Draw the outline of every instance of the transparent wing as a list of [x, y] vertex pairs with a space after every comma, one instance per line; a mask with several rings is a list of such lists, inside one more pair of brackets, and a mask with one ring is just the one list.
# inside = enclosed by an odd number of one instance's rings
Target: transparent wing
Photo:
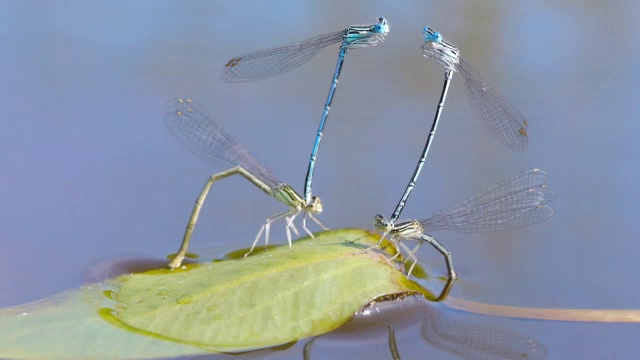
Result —
[[240, 144], [216, 122], [212, 119], [200, 105], [189, 99], [182, 99], [176, 98], [168, 101], [166, 105], [167, 112], [164, 118], [168, 128], [180, 143], [200, 158], [218, 170], [224, 170], [239, 166], [244, 168], [272, 188], [281, 182], [276, 178]]
[[525, 226], [546, 220], [553, 215], [553, 210], [545, 205], [550, 201], [554, 199], [557, 194], [556, 190], [543, 184], [546, 179], [546, 172], [539, 169], [533, 169], [520, 174], [512, 178], [497, 184], [471, 198], [445, 210], [439, 212], [433, 216], [419, 222], [425, 231], [446, 229], [461, 232], [484, 232], [506, 230]]
[[259, 80], [284, 73], [304, 64], [312, 58], [321, 50], [329, 45], [341, 42], [345, 34], [344, 30], [342, 31], [325, 34], [302, 41], [253, 52], [241, 55], [230, 60], [223, 68], [221, 72], [221, 79], [226, 82], [243, 82]]
[[472, 110], [488, 131], [493, 136], [504, 145], [512, 149], [521, 151], [526, 149], [528, 145], [527, 126], [527, 122], [523, 115], [500, 93], [486, 84], [478, 72], [466, 61], [460, 58], [457, 68], [464, 77], [466, 82], [466, 93]]
[[440, 349], [457, 355], [465, 359], [472, 359], [476, 360], [485, 359], [545, 359], [549, 352], [544, 346], [533, 339], [512, 330], [481, 324], [463, 322], [447, 318], [436, 309], [429, 309], [424, 312], [428, 315], [422, 327], [422, 336], [427, 342]]

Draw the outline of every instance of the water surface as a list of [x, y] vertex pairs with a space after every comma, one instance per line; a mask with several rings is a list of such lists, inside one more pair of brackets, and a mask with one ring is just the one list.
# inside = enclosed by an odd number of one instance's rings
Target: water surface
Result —
[[[386, 42], [378, 47], [351, 52], [346, 60], [317, 164], [313, 191], [323, 199], [325, 211], [320, 218], [328, 227], [371, 227], [374, 213], [390, 214], [412, 172], [427, 133], [441, 87], [443, 68], [420, 55], [422, 26], [429, 24], [458, 46], [466, 58], [529, 119], [529, 149], [522, 154], [508, 150], [488, 135], [467, 104], [461, 77], [455, 77], [428, 162], [403, 216], [421, 218], [470, 196], [497, 182], [534, 167], [545, 169], [560, 196], [549, 205], [557, 211], [551, 220], [527, 228], [493, 234], [434, 233], [452, 252], [460, 280], [450, 295], [481, 302], [516, 306], [609, 309], [640, 308], [640, 292], [635, 275], [638, 271], [637, 172], [640, 157], [638, 111], [640, 72], [636, 34], [640, 32], [640, 5], [634, 1], [556, 3], [550, 1], [326, 2], [310, 4], [291, 1], [94, 2], [70, 1], [49, 2], [15, 1], [0, 4], [3, 125], [0, 138], [0, 276], [0, 306], [11, 306], [44, 297], [83, 283], [90, 268], [108, 259], [131, 256], [159, 259], [176, 250], [193, 203], [211, 170], [172, 138], [162, 122], [165, 99], [177, 96], [192, 97], [211, 110], [218, 120], [281, 179], [302, 191], [306, 166], [338, 51], [330, 47], [300, 69], [269, 80], [247, 84], [223, 84], [217, 75], [228, 59], [241, 53], [310, 37], [386, 16], [392, 26]], [[551, 358], [629, 358], [636, 353], [633, 341], [640, 333], [638, 325], [525, 321], [465, 314], [474, 322], [513, 329], [545, 345]], [[248, 245], [265, 217], [284, 209], [240, 178], [218, 183], [205, 206], [192, 241], [195, 247]], [[318, 340], [313, 350], [317, 357], [345, 355], [388, 358], [387, 336], [383, 333], [364, 342]], [[419, 329], [408, 326], [398, 330], [398, 346], [403, 357], [450, 356], [422, 340]], [[440, 255], [425, 246], [418, 254], [436, 276], [447, 273]], [[301, 343], [267, 358], [300, 358]], [[275, 226], [273, 239], [284, 238], [283, 226]], [[438, 306], [448, 316], [463, 316]]]

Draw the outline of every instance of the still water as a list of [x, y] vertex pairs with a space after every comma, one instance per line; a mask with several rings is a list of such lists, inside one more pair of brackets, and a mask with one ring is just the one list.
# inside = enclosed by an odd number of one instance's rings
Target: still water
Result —
[[[245, 52], [298, 40], [386, 17], [392, 27], [385, 44], [351, 52], [346, 59], [316, 167], [313, 192], [322, 197], [325, 210], [320, 220], [330, 228], [355, 227], [371, 228], [375, 213], [390, 215], [411, 174], [428, 131], [442, 85], [443, 68], [421, 55], [422, 28], [429, 24], [453, 42], [491, 85], [503, 93], [528, 119], [529, 149], [521, 154], [505, 148], [488, 135], [467, 104], [462, 78], [455, 75], [436, 137], [423, 173], [403, 215], [420, 219], [525, 170], [540, 167], [549, 173], [548, 183], [558, 191], [553, 219], [527, 228], [492, 234], [433, 233], [453, 254], [459, 278], [450, 296], [491, 304], [543, 308], [640, 309], [638, 222], [639, 114], [640, 53], [636, 34], [640, 32], [639, 2], [465, 1], [327, 1], [310, 4], [293, 1], [223, 1], [157, 2], [7, 1], [0, 3], [0, 68], [3, 116], [0, 145], [0, 306], [10, 306], [45, 297], [88, 281], [90, 269], [109, 260], [133, 256], [159, 259], [176, 250], [194, 200], [211, 170], [173, 139], [162, 123], [165, 99], [177, 96], [193, 97], [214, 113], [216, 119], [281, 179], [301, 192], [309, 154], [335, 64], [337, 46], [330, 47], [299, 69], [269, 80], [246, 84], [221, 83], [218, 72], [229, 59]], [[640, 325], [530, 321], [465, 314], [437, 305], [433, 309], [446, 318], [515, 330], [546, 346], [549, 358], [633, 358]], [[266, 216], [285, 209], [239, 178], [218, 183], [205, 206], [193, 239], [194, 250], [215, 246], [247, 246]], [[314, 356], [390, 357], [385, 331], [373, 335], [319, 339], [314, 344]], [[421, 334], [420, 325], [399, 325], [396, 330], [399, 352], [404, 358], [457, 357], [429, 344]], [[447, 274], [441, 256], [426, 246], [417, 254], [435, 276]], [[300, 358], [302, 343], [286, 351], [264, 356]], [[284, 238], [283, 226], [275, 225], [273, 239]]]

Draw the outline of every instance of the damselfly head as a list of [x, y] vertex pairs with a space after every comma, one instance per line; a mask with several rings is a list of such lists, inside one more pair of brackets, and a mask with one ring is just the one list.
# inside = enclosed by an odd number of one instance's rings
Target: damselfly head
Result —
[[377, 45], [385, 40], [385, 36], [389, 33], [389, 26], [387, 21], [384, 17], [380, 17], [377, 24], [373, 25], [357, 25], [347, 28], [343, 37], [343, 42], [340, 49], [358, 49]]
[[425, 42], [429, 42], [440, 43], [442, 40], [442, 35], [438, 32], [435, 31], [428, 26], [425, 26], [423, 33]]
[[379, 214], [376, 214], [374, 220], [374, 225], [376, 229], [376, 230], [389, 231], [392, 227], [392, 226], [389, 222], [383, 215]]
[[458, 71], [457, 68], [460, 58], [460, 52], [456, 47], [445, 40], [440, 33], [435, 31], [429, 27], [425, 27], [423, 31], [425, 42], [422, 46], [423, 52], [423, 56], [434, 59], [437, 62], [449, 70]]
[[380, 17], [378, 18], [378, 22], [379, 23], [374, 26], [374, 31], [375, 33], [379, 33], [385, 35], [389, 32], [389, 26], [387, 21], [385, 17]]
[[313, 213], [320, 214], [323, 210], [323, 206], [321, 201], [319, 197], [317, 196], [312, 196], [310, 203], [307, 206], [308, 211], [312, 212]]

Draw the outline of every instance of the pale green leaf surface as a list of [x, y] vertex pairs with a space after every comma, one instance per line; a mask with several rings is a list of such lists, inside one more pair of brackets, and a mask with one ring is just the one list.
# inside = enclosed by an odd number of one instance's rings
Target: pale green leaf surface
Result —
[[0, 358], [23, 359], [107, 359], [152, 358], [178, 356], [202, 353], [202, 350], [192, 346], [165, 341], [135, 333], [125, 331], [109, 324], [105, 320], [98, 312], [101, 306], [108, 305], [109, 299], [98, 289], [90, 286], [79, 289], [71, 290], [34, 302], [0, 310]]
[[[424, 289], [407, 279], [376, 252], [353, 254], [372, 243], [372, 238], [360, 240], [355, 245], [344, 240], [360, 238], [368, 234], [362, 230], [342, 229], [316, 234], [316, 240], [304, 239], [294, 243], [294, 253], [286, 246], [279, 246], [244, 258], [196, 264], [177, 270], [157, 270], [145, 273], [122, 276], [105, 283], [70, 291], [33, 303], [0, 310], [0, 357], [23, 358], [146, 358], [195, 354], [207, 351], [240, 351], [273, 346], [324, 333], [336, 328], [351, 318], [356, 311], [377, 297], [388, 294], [414, 292], [429, 296]], [[107, 296], [98, 290], [112, 289]]]

